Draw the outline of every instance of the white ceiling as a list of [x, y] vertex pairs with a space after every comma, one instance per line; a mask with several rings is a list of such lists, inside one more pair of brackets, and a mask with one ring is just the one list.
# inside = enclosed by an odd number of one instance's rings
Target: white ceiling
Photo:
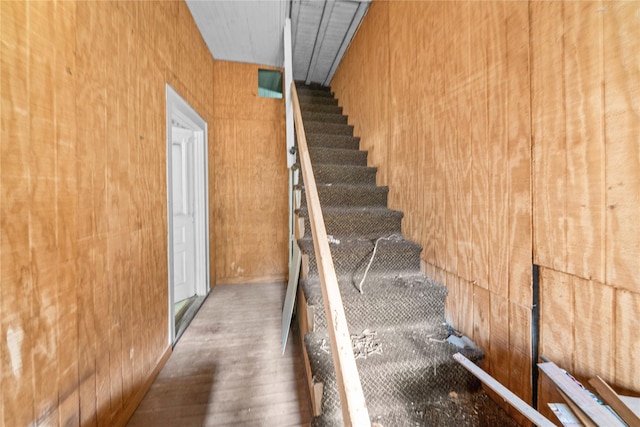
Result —
[[208, 0], [186, 0], [199, 29], [215, 59], [261, 64], [282, 67], [284, 62], [283, 31], [286, 17], [292, 17], [293, 79], [329, 85], [335, 71], [368, 8], [370, 0]]

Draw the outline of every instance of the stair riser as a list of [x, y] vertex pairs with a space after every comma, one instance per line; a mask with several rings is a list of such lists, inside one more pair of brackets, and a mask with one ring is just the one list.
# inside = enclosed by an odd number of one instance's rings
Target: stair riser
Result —
[[[385, 236], [395, 233], [401, 233], [401, 216], [397, 216], [370, 214], [366, 213], [360, 214], [342, 214], [334, 215], [330, 213], [324, 213], [324, 220], [327, 234], [337, 237], [360, 236], [364, 236], [374, 238]], [[311, 230], [309, 219], [305, 217], [305, 230]]]
[[310, 147], [320, 147], [342, 149], [348, 149], [359, 150], [360, 138], [340, 135], [335, 135], [315, 134], [307, 132], [306, 136], [308, 145]]
[[333, 114], [318, 112], [302, 112], [303, 120], [306, 121], [323, 122], [327, 123], [348, 124], [348, 117], [344, 115], [340, 114]]
[[314, 104], [306, 104], [304, 105], [300, 105], [303, 114], [306, 112], [313, 112], [342, 115], [343, 111], [342, 107], [336, 105]]
[[[387, 207], [388, 192], [387, 188], [377, 187], [372, 186], [363, 188], [359, 187], [351, 187], [343, 188], [339, 186], [326, 186], [320, 185], [317, 187], [320, 200], [322, 206], [366, 206]], [[306, 194], [303, 187], [302, 194], [302, 206], [306, 206]]]
[[333, 105], [338, 106], [338, 100], [330, 97], [319, 97], [299, 96], [299, 101], [300, 105]]
[[347, 150], [339, 150], [314, 147], [310, 147], [310, 157], [313, 164], [325, 164], [346, 165], [367, 166], [367, 151]]
[[355, 184], [372, 186], [376, 186], [376, 175], [377, 169], [373, 168], [353, 167], [348, 167], [336, 165], [324, 165], [321, 164], [312, 166], [317, 185], [324, 184], [335, 184], [339, 183], [344, 184]]
[[305, 132], [312, 133], [320, 133], [325, 134], [338, 135], [353, 136], [353, 126], [345, 124], [340, 124], [320, 122], [308, 121], [304, 123]]

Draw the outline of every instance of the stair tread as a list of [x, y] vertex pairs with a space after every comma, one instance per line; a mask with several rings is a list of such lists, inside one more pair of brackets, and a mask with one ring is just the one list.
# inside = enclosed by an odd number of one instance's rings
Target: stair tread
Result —
[[[374, 416], [388, 408], [401, 408], [410, 409], [418, 403], [430, 400], [437, 396], [447, 395], [451, 392], [479, 387], [479, 382], [468, 375], [467, 371], [452, 358], [453, 354], [461, 352], [477, 363], [482, 360], [483, 354], [480, 350], [468, 349], [460, 349], [444, 341], [447, 335], [444, 325], [440, 330], [426, 329], [389, 328], [375, 331], [381, 353], [370, 354], [367, 358], [358, 358], [356, 361], [367, 405], [370, 409], [370, 415]], [[324, 383], [325, 387], [323, 413], [340, 415], [339, 399], [335, 387], [335, 373], [333, 369], [327, 333], [312, 332], [305, 336], [305, 345], [311, 361], [311, 370], [316, 380]], [[350, 331], [352, 336], [359, 335], [361, 331]]]
[[[394, 280], [379, 277], [375, 288], [368, 277], [362, 286], [363, 294], [357, 290], [361, 277], [358, 277], [350, 283], [343, 282], [340, 286], [347, 322], [352, 333], [360, 332], [364, 330], [385, 330], [389, 328], [398, 329], [404, 328], [436, 331], [442, 326], [444, 314], [444, 300], [447, 294], [447, 289], [443, 286], [425, 280], [418, 275], [415, 271], [413, 276], [404, 278], [399, 277]], [[307, 304], [315, 307], [314, 314], [315, 332], [326, 332], [327, 323], [319, 278], [308, 278], [301, 281]]]
[[332, 147], [359, 150], [360, 137], [358, 137], [347, 135], [341, 135], [306, 132], [307, 141], [309, 148], [314, 147]]
[[324, 112], [302, 111], [303, 121], [315, 121], [322, 122], [337, 123], [348, 124], [348, 117], [342, 113], [330, 112]]
[[[330, 214], [361, 215], [388, 215], [402, 217], [404, 215], [402, 211], [394, 210], [381, 206], [347, 206], [323, 206], [322, 211], [324, 215]], [[308, 206], [305, 205], [300, 207], [299, 212], [300, 216], [306, 216], [308, 212]]]
[[[367, 275], [362, 287], [362, 293], [358, 290], [358, 286], [364, 274], [356, 275], [340, 285], [342, 298], [350, 304], [368, 306], [372, 304], [382, 304], [381, 299], [386, 298], [390, 301], [398, 301], [406, 299], [417, 304], [423, 303], [428, 305], [432, 303], [427, 301], [421, 301], [422, 297], [429, 298], [433, 297], [440, 298], [446, 297], [448, 291], [446, 287], [429, 280], [418, 271], [404, 275], [371, 277]], [[320, 286], [320, 280], [318, 276], [302, 278], [303, 289], [308, 304], [323, 306], [323, 298]], [[375, 287], [371, 284], [375, 281]]]
[[[388, 187], [384, 186], [361, 185], [344, 183], [337, 183], [329, 185], [318, 184], [317, 188], [322, 206], [383, 206], [387, 206]], [[302, 200], [303, 207], [307, 204], [305, 195]], [[300, 188], [304, 193], [307, 189], [302, 185]]]

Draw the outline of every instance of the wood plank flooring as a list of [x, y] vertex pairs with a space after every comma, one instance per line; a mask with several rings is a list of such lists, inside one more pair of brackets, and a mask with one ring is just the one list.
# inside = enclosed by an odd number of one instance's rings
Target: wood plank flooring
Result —
[[129, 422], [128, 427], [201, 426], [308, 426], [310, 422], [310, 406], [297, 330], [291, 332], [285, 353], [281, 355], [281, 313], [286, 287], [282, 282], [265, 284], [221, 285], [215, 287], [174, 349], [172, 355]]

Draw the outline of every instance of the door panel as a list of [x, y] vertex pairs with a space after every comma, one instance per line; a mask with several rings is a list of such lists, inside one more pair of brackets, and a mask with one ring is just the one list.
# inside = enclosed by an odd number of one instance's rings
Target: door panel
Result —
[[179, 302], [196, 294], [195, 279], [195, 228], [193, 198], [194, 190], [194, 166], [193, 162], [194, 140], [193, 131], [174, 127], [172, 131], [172, 180], [173, 212], [174, 276], [174, 302]]

